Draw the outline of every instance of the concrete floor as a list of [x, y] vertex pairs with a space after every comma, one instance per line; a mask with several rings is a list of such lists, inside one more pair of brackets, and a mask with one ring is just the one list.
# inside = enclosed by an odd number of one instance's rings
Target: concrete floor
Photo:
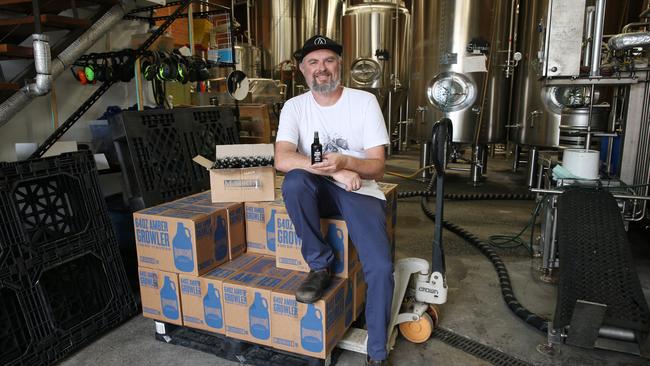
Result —
[[[581, 349], [564, 345], [552, 357], [538, 352], [535, 347], [545, 342], [545, 336], [520, 320], [509, 311], [502, 299], [495, 272], [490, 262], [476, 250], [457, 236], [445, 230], [443, 237], [447, 264], [448, 302], [441, 306], [441, 326], [535, 365], [649, 365], [650, 361], [625, 354], [607, 351]], [[236, 364], [204, 353], [154, 340], [154, 321], [138, 316], [61, 362], [65, 366], [90, 365], [159, 365], [163, 364], [186, 365], [225, 365]], [[483, 240], [494, 234], [516, 235], [528, 222], [534, 205], [534, 201], [445, 201], [445, 219], [460, 225]], [[515, 293], [521, 303], [531, 311], [550, 319], [555, 309], [556, 286], [540, 281], [539, 258], [530, 258], [526, 250], [519, 248], [499, 251], [509, 271]], [[430, 258], [433, 224], [420, 210], [420, 198], [409, 198], [399, 201], [396, 258], [413, 257]], [[523, 170], [516, 174], [511, 172], [511, 161], [503, 154], [490, 159], [485, 181], [478, 188], [469, 184], [468, 172], [450, 171], [446, 179], [446, 192], [451, 193], [525, 193]], [[399, 337], [391, 356], [394, 365], [489, 365], [487, 361], [476, 358], [435, 339], [431, 339], [423, 344], [413, 344]], [[647, 229], [640, 229], [632, 239], [634, 256], [646, 299], [650, 301], [650, 246], [647, 239]], [[410, 173], [418, 167], [417, 155], [416, 151], [393, 156], [387, 163], [387, 171]], [[385, 181], [400, 183], [400, 191], [424, 190], [424, 183], [386, 175]], [[344, 351], [336, 365], [363, 365], [364, 356]], [[528, 230], [523, 238], [528, 238]]]

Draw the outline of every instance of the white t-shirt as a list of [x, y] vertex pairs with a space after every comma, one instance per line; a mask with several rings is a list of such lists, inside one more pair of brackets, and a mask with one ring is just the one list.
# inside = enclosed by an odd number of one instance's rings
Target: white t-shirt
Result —
[[[364, 91], [344, 87], [341, 97], [334, 105], [325, 107], [318, 105], [311, 92], [306, 92], [287, 101], [282, 109], [276, 141], [285, 141], [295, 144], [301, 154], [310, 156], [314, 133], [318, 131], [320, 143], [323, 147], [323, 153], [336, 152], [362, 159], [366, 158], [366, 150], [373, 147], [389, 144], [389, 140], [382, 112], [374, 95]], [[383, 200], [386, 199], [374, 180], [367, 180], [363, 179], [361, 189], [354, 192], [373, 196]], [[344, 188], [342, 184], [335, 182], [340, 186]]]

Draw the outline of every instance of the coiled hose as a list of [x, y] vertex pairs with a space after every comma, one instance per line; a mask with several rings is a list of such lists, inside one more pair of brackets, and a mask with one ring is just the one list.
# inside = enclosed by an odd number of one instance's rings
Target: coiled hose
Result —
[[[516, 194], [512, 193], [498, 194], [493, 193], [475, 194], [450, 194], [446, 193], [443, 198], [445, 199], [461, 201], [470, 200], [536, 200], [536, 195], [530, 193]], [[424, 197], [435, 197], [435, 192], [419, 190], [421, 191], [398, 192], [398, 198], [405, 198], [421, 196]]]
[[[548, 324], [548, 320], [538, 315], [531, 312], [518, 302], [515, 296], [507, 269], [504, 263], [493, 248], [488, 244], [482, 241], [477, 237], [459, 226], [443, 219], [442, 222], [443, 227], [459, 236], [479, 250], [485, 256], [492, 262], [498, 277], [501, 290], [502, 296], [508, 307], [513, 313], [525, 322], [545, 334], [547, 333]], [[426, 191], [402, 192], [398, 194], [398, 198], [422, 196], [421, 203], [422, 209], [428, 218], [435, 222], [435, 214], [428, 206], [428, 197], [435, 196], [433, 189], [436, 178], [435, 174], [430, 181]], [[514, 200], [519, 199], [534, 199], [534, 195], [528, 194], [474, 194], [470, 195], [450, 195], [448, 196], [460, 197], [465, 200], [474, 199], [478, 200], [485, 199], [510, 199]], [[447, 198], [447, 193], [443, 196]]]

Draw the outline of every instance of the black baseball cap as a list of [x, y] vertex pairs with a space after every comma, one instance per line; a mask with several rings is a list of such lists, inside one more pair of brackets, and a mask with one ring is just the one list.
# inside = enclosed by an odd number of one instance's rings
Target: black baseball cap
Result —
[[343, 50], [343, 46], [339, 44], [335, 41], [327, 37], [320, 35], [316, 35], [306, 40], [302, 48], [294, 52], [293, 56], [298, 62], [302, 62], [302, 59], [308, 54], [313, 51], [321, 49], [327, 49], [332, 51], [336, 53], [340, 56]]

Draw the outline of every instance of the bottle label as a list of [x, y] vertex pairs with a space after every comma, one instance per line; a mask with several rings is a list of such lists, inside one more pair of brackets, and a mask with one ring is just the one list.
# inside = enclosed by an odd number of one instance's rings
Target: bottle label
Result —
[[316, 150], [312, 152], [312, 163], [318, 163], [322, 162], [322, 153], [320, 150]]

